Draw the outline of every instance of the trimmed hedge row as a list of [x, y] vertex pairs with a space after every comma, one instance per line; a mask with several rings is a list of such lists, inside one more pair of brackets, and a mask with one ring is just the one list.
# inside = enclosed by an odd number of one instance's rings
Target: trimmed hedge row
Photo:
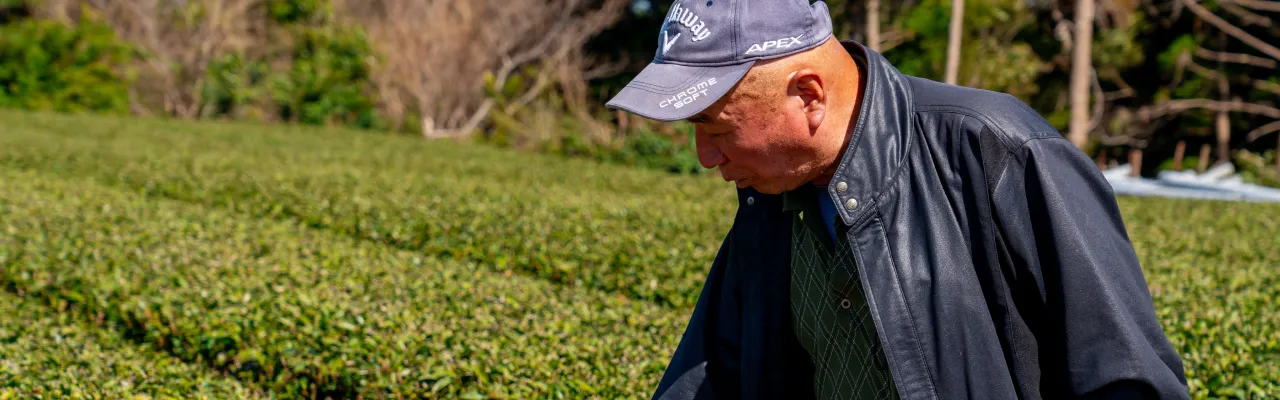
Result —
[[481, 147], [439, 143], [424, 144], [418, 139], [372, 135], [359, 136], [309, 129], [306, 134], [268, 130], [245, 134], [245, 125], [195, 125], [148, 121], [0, 114], [0, 122], [12, 128], [0, 140], [0, 165], [92, 177], [100, 181], [164, 197], [232, 209], [254, 216], [294, 219], [304, 224], [431, 255], [476, 262], [502, 270], [517, 271], [573, 286], [582, 286], [675, 307], [691, 307], [737, 206], [731, 188], [706, 178], [672, 177], [618, 168], [600, 169], [584, 162], [533, 156], [511, 159], [511, 153]]
[[[285, 220], [272, 226], [313, 226], [372, 243], [392, 243], [410, 257], [434, 256], [475, 261], [452, 264], [528, 273], [562, 283], [607, 290], [688, 310], [735, 207], [731, 191], [711, 180], [666, 175], [454, 144], [436, 144], [378, 135], [232, 124], [200, 124], [0, 112], [0, 165], [67, 176], [82, 176], [154, 197], [171, 198]], [[1184, 359], [1194, 398], [1259, 398], [1280, 392], [1280, 318], [1273, 299], [1280, 297], [1280, 205], [1125, 198], [1119, 202], [1151, 289], [1161, 323]], [[649, 364], [655, 371], [673, 347], [676, 339], [663, 336]], [[676, 335], [682, 329], [661, 322], [648, 335]], [[478, 299], [419, 303], [424, 311]], [[617, 262], [587, 264], [577, 261], [621, 253]], [[561, 366], [532, 366], [541, 373], [556, 375]], [[685, 315], [671, 316], [670, 324], [683, 324]], [[556, 318], [556, 311], [548, 311], [537, 318]], [[635, 394], [650, 388], [637, 382]]]
[[53, 399], [239, 399], [261, 398], [260, 394], [245, 388], [237, 381], [179, 361], [158, 353], [148, 346], [138, 346], [124, 339], [117, 332], [76, 319], [72, 315], [49, 307], [39, 299], [0, 293], [0, 400]]
[[1158, 318], [1182, 358], [1194, 398], [1268, 398], [1280, 395], [1280, 313], [1276, 302], [1280, 295], [1280, 204], [1261, 204], [1121, 198], [1119, 202], [1153, 296]]
[[208, 365], [284, 398], [457, 398], [629, 398], [649, 395], [681, 331], [685, 316], [648, 303], [579, 289], [558, 287], [540, 279], [496, 273], [473, 264], [437, 258], [306, 228], [290, 222], [248, 218], [218, 210], [114, 190], [85, 179], [53, 178], [41, 173], [0, 170], [0, 261], [3, 285], [120, 325], [131, 337], [169, 352], [180, 359]]

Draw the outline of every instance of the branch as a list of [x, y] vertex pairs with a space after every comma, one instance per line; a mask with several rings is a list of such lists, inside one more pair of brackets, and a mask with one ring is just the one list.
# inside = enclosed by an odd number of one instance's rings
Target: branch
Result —
[[1223, 3], [1233, 3], [1248, 8], [1258, 10], [1280, 12], [1280, 1], [1249, 0], [1224, 0]]
[[1272, 83], [1272, 82], [1254, 79], [1250, 79], [1253, 86], [1258, 89], [1268, 91], [1275, 93], [1280, 97], [1280, 84]]
[[1127, 98], [1135, 96], [1137, 93], [1123, 78], [1117, 71], [1108, 68], [1098, 72], [1100, 77], [1103, 77], [1108, 79], [1121, 88], [1117, 91], [1107, 92], [1104, 95], [1105, 100], [1112, 101], [1119, 99]]
[[[1210, 69], [1200, 66], [1193, 62], [1188, 61], [1186, 64], [1193, 72], [1201, 76], [1215, 80], [1219, 82], [1225, 82], [1229, 84], [1230, 80], [1222, 74]], [[1257, 89], [1271, 92], [1280, 95], [1280, 85], [1266, 81], [1250, 78], [1244, 75], [1242, 79], [1238, 79], [1238, 81], [1247, 82]]]
[[1212, 79], [1221, 82], [1225, 81], [1229, 82], [1226, 77], [1216, 71], [1203, 67], [1188, 59], [1186, 65], [1189, 69], [1198, 75]]
[[1135, 135], [1110, 135], [1106, 136], [1101, 136], [1097, 137], [1100, 143], [1107, 146], [1132, 145], [1137, 138]]
[[1095, 100], [1093, 106], [1091, 120], [1087, 132], [1094, 132], [1102, 122], [1102, 115], [1105, 109], [1106, 96], [1101, 85], [1096, 68], [1091, 68], [1091, 86]]
[[516, 109], [522, 108], [530, 103], [547, 87], [550, 82], [549, 69], [544, 67], [539, 72], [533, 87], [510, 104], [503, 108], [502, 112], [509, 115], [513, 114]]
[[1276, 68], [1278, 63], [1274, 60], [1240, 53], [1233, 53], [1217, 52], [1202, 48], [1197, 48], [1195, 55], [1199, 57], [1215, 61], [1230, 62], [1243, 64], [1266, 68]]
[[1104, 99], [1107, 101], [1113, 101], [1132, 97], [1136, 95], [1136, 92], [1130, 88], [1123, 88], [1116, 91], [1107, 92], [1103, 93]]
[[1264, 27], [1271, 27], [1271, 22], [1270, 18], [1253, 13], [1243, 8], [1230, 3], [1221, 3], [1224, 9], [1240, 18], [1246, 26], [1252, 25], [1256, 25]]
[[478, 109], [470, 116], [465, 124], [459, 128], [450, 130], [436, 129], [429, 128], [425, 122], [423, 125], [424, 131], [424, 135], [427, 139], [446, 138], [457, 138], [466, 136], [478, 128], [495, 104], [493, 98], [488, 98], [483, 101]]
[[1247, 103], [1238, 100], [1228, 101], [1220, 101], [1205, 99], [1187, 99], [1183, 100], [1172, 100], [1142, 108], [1139, 112], [1144, 120], [1170, 115], [1193, 109], [1205, 109], [1215, 111], [1238, 112], [1261, 115], [1273, 118], [1280, 119], [1280, 109], [1259, 104]]
[[1191, 0], [1181, 0], [1178, 2], [1185, 6], [1203, 20], [1213, 25], [1224, 32], [1234, 37], [1272, 57], [1280, 61], [1280, 49], [1270, 45], [1222, 19], [1203, 7]]
[[905, 33], [898, 31], [886, 31], [880, 33], [881, 39], [880, 41], [881, 51], [888, 51], [912, 38]]
[[1252, 142], [1270, 133], [1280, 131], [1280, 120], [1277, 120], [1256, 129], [1247, 134], [1247, 141]]
[[624, 54], [621, 59], [613, 62], [605, 62], [595, 66], [582, 72], [582, 80], [589, 81], [606, 77], [613, 76], [624, 71], [629, 62], [629, 56]]

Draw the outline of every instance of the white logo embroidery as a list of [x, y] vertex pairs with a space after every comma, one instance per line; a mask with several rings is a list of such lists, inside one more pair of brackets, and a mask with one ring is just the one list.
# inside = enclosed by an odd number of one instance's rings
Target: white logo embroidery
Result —
[[707, 89], [717, 84], [716, 78], [711, 78], [707, 80], [690, 87], [660, 102], [660, 108], [664, 108], [668, 106], [673, 106], [678, 109], [701, 97], [707, 96]]
[[691, 39], [696, 42], [705, 39], [711, 35], [711, 31], [706, 28], [706, 23], [698, 16], [688, 9], [681, 6], [680, 3], [674, 3], [671, 8], [667, 20], [679, 23], [690, 29], [694, 35]]
[[771, 48], [784, 49], [796, 44], [800, 43], [800, 39], [804, 34], [795, 37], [776, 39], [778, 40], [772, 40], [757, 44], [751, 46], [745, 54], [751, 54], [757, 52], [763, 52]]
[[[664, 40], [664, 44], [661, 52], [665, 55], [669, 50], [675, 43], [681, 34], [678, 32], [674, 37], [670, 37], [670, 39]], [[664, 29], [663, 34], [664, 38], [670, 35]]]

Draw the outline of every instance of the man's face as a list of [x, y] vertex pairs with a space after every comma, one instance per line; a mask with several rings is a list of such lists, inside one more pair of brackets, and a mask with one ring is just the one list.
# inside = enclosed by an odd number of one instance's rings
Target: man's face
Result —
[[782, 88], [772, 95], [766, 92], [768, 88], [747, 88], [739, 86], [703, 112], [688, 119], [695, 124], [696, 148], [700, 163], [706, 168], [719, 168], [724, 179], [736, 182], [738, 188], [752, 187], [762, 193], [775, 194], [796, 188], [817, 176], [821, 169], [819, 142], [814, 139], [801, 97], [784, 94]]

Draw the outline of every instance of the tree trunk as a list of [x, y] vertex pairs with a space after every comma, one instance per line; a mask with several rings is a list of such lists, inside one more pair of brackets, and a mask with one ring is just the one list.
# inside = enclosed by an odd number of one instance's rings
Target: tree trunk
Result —
[[1075, 15], [1072, 63], [1070, 83], [1071, 109], [1071, 119], [1069, 131], [1069, 140], [1079, 148], [1083, 148], [1087, 142], [1090, 119], [1089, 112], [1091, 73], [1093, 73], [1091, 54], [1092, 33], [1094, 16], [1094, 0], [1078, 0]]
[[1209, 166], [1210, 152], [1211, 150], [1209, 144], [1203, 144], [1201, 147], [1199, 162], [1197, 168], [1197, 173], [1202, 174], [1207, 170]]
[[952, 0], [951, 18], [945, 76], [945, 83], [950, 84], [956, 84], [958, 75], [961, 40], [963, 32], [964, 0]]
[[1218, 111], [1215, 122], [1217, 135], [1217, 148], [1216, 163], [1230, 162], [1230, 126], [1227, 112], [1223, 111]]
[[620, 109], [615, 111], [617, 122], [617, 128], [616, 137], [626, 137], [630, 130], [630, 124], [628, 112]]
[[[1230, 162], [1230, 122], [1226, 110], [1219, 110], [1216, 116], [1215, 124], [1217, 136], [1217, 163]], [[1218, 60], [1218, 73], [1221, 78], [1217, 80], [1218, 84], [1219, 93], [1221, 101], [1230, 101], [1229, 96], [1229, 84], [1223, 70], [1223, 60]], [[1219, 48], [1226, 51], [1226, 33], [1219, 30], [1218, 40]]]
[[1176, 171], [1181, 171], [1185, 154], [1186, 145], [1185, 141], [1179, 141], [1176, 146], [1174, 155], [1173, 170]]
[[880, 25], [879, 16], [880, 0], [867, 0], [867, 41], [871, 50], [875, 52], [881, 52], [880, 40]]
[[1136, 177], [1140, 176], [1141, 169], [1142, 165], [1142, 159], [1143, 153], [1141, 149], [1134, 148], [1130, 150], [1129, 158], [1130, 162], [1130, 167], [1129, 177]]
[[420, 122], [421, 126], [422, 134], [425, 139], [432, 139], [436, 138], [436, 134], [435, 130], [434, 121], [432, 117], [423, 114]]

